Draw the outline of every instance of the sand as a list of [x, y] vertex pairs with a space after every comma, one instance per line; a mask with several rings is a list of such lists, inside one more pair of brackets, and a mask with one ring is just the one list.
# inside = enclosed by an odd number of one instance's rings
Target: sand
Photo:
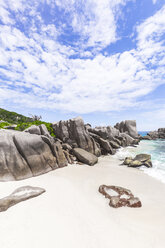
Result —
[[[119, 166], [120, 162], [114, 156], [99, 157], [99, 163], [92, 167], [85, 165], [70, 165], [67, 167], [50, 172], [41, 176], [15, 182], [0, 182], [0, 198], [5, 197], [17, 188], [26, 185], [42, 187], [46, 189], [46, 192], [40, 196], [26, 201], [12, 207], [5, 212], [0, 212], [0, 248], [98, 248], [161, 248], [165, 248], [165, 185], [157, 180], [149, 176], [142, 171], [124, 166]], [[135, 209], [126, 207], [115, 209], [109, 207], [108, 202], [98, 191], [98, 187], [102, 184], [123, 186], [131, 190], [135, 196], [138, 196], [142, 202], [142, 208]]]

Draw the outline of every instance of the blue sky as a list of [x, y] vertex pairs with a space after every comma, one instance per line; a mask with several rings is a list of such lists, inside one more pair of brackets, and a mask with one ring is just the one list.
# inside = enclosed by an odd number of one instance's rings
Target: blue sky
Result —
[[85, 121], [94, 125], [113, 125], [117, 122], [127, 119], [137, 119], [138, 130], [152, 130], [161, 127], [165, 127], [165, 6], [161, 0], [41, 0], [0, 0], [0, 106], [6, 109], [24, 114], [37, 114], [42, 116], [44, 120], [53, 122], [74, 117], [79, 115], [83, 117]]

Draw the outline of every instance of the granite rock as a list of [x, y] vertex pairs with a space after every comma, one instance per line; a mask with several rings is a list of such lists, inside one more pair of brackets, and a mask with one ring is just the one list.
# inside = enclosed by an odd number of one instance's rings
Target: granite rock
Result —
[[96, 164], [98, 161], [98, 157], [93, 154], [86, 151], [80, 148], [74, 148], [73, 151], [73, 153], [79, 161], [85, 164], [92, 165]]
[[129, 167], [139, 167], [144, 165], [145, 166], [149, 168], [153, 167], [152, 166], [151, 157], [151, 155], [147, 154], [139, 154], [135, 156], [135, 158], [130, 157], [126, 157], [123, 163], [123, 164], [128, 166]]
[[133, 138], [137, 138], [138, 136], [138, 134], [136, 126], [136, 121], [134, 120], [127, 120], [116, 124], [114, 127], [120, 131], [122, 133], [126, 133]]
[[31, 134], [27, 132], [22, 132], [11, 130], [0, 130], [0, 181], [17, 180], [25, 179], [33, 176], [37, 176], [55, 169], [60, 167], [67, 166], [67, 161], [64, 154], [60, 143], [54, 141], [43, 135]]
[[85, 127], [83, 120], [81, 117], [76, 117], [78, 118], [71, 119], [67, 121], [61, 121], [57, 123], [53, 124], [54, 131], [56, 135], [56, 137], [60, 139], [63, 143], [67, 143], [74, 148], [81, 148], [97, 156], [100, 156], [101, 154], [100, 150], [97, 145], [93, 138], [91, 137], [90, 136], [88, 131]]
[[37, 187], [27, 186], [23, 186], [14, 191], [13, 193], [8, 196], [1, 199], [0, 200], [0, 212], [6, 211], [9, 208], [23, 201], [25, 201], [31, 198], [37, 197], [45, 192], [45, 189]]

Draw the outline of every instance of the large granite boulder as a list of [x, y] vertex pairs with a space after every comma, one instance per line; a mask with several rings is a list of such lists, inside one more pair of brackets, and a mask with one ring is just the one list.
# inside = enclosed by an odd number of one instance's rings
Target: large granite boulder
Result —
[[134, 120], [127, 120], [116, 124], [114, 127], [120, 131], [122, 133], [126, 133], [133, 138], [137, 138], [138, 136], [138, 134], [136, 126], [136, 121]]
[[29, 199], [32, 198], [36, 197], [44, 193], [45, 191], [45, 189], [37, 187], [27, 186], [23, 186], [14, 191], [13, 193], [8, 196], [4, 198], [0, 199], [0, 212], [5, 211], [9, 208], [21, 202]]
[[107, 140], [111, 140], [114, 138], [112, 137], [119, 136], [119, 132], [120, 134], [119, 130], [113, 127], [109, 126], [105, 127], [100, 127], [90, 128], [87, 130], [91, 133], [93, 133], [97, 135], [106, 140], [109, 139]]
[[151, 156], [152, 155], [146, 154], [139, 154], [135, 156], [135, 158], [130, 157], [126, 157], [123, 163], [123, 164], [128, 166], [129, 167], [139, 167], [143, 165], [147, 167], [147, 168], [151, 168], [152, 167]]
[[115, 151], [112, 147], [109, 141], [109, 140], [104, 139], [99, 136], [99, 135], [92, 133], [90, 133], [90, 135], [96, 142], [97, 143], [99, 144], [101, 150], [101, 154], [104, 155], [109, 154], [107, 153], [111, 154], [114, 154], [115, 152]]
[[48, 137], [51, 138], [51, 136], [49, 132], [44, 124], [42, 124], [38, 126], [34, 125], [33, 125], [23, 131], [26, 132], [27, 132], [31, 134], [43, 135]]
[[96, 164], [98, 161], [98, 157], [93, 154], [86, 151], [80, 148], [74, 148], [73, 150], [73, 154], [76, 156], [79, 161], [85, 164], [92, 165]]
[[138, 199], [140, 198], [134, 197], [134, 196], [131, 191], [125, 188], [117, 186], [113, 186], [101, 185], [99, 188], [99, 192], [105, 196], [105, 198], [107, 198], [110, 200], [109, 205], [114, 208], [118, 208], [120, 207], [127, 206], [133, 208], [141, 207], [142, 205], [140, 200]]
[[19, 180], [42, 174], [48, 172], [57, 168], [62, 167], [67, 165], [67, 161], [64, 154], [61, 146], [59, 142], [55, 142], [47, 137], [43, 135], [31, 134], [27, 132], [22, 132], [10, 130], [0, 130], [0, 181], [15, 180]]
[[160, 139], [165, 139], [165, 128], [159, 128], [158, 130], [158, 134]]
[[159, 138], [159, 134], [158, 131], [152, 131], [148, 133], [147, 136], [148, 136], [153, 140], [158, 139]]
[[[89, 128], [88, 130], [90, 134], [100, 145], [103, 149], [102, 145], [98, 137], [103, 138], [101, 139], [109, 143], [111, 147], [111, 149], [108, 149], [111, 150], [111, 152], [107, 151], [111, 154], [114, 154], [114, 152], [112, 148], [116, 149], [117, 149], [121, 146], [128, 146], [133, 144], [137, 144], [139, 142], [138, 138], [137, 140], [131, 136], [130, 135], [127, 131], [125, 132], [124, 133], [124, 129], [121, 129], [122, 132], [120, 132], [117, 128], [109, 126], [105, 127], [101, 127]], [[107, 150], [105, 148], [105, 152]]]
[[82, 118], [80, 117], [79, 117], [65, 121], [61, 121], [53, 124], [53, 128], [57, 138], [59, 138], [63, 143], [67, 143], [73, 147], [74, 148], [81, 148], [97, 156], [100, 156], [101, 154], [100, 150], [96, 143], [92, 137], [91, 138], [87, 129], [86, 129]]
[[152, 131], [148, 133], [146, 137], [143, 137], [143, 139], [148, 139], [152, 140], [161, 139], [165, 139], [165, 128], [159, 128], [158, 131]]

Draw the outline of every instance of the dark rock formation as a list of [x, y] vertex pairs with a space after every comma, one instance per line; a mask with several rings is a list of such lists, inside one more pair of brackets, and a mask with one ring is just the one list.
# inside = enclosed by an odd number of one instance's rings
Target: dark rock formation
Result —
[[0, 199], [0, 212], [5, 211], [10, 207], [15, 205], [20, 202], [36, 197], [44, 193], [46, 191], [43, 189], [38, 187], [24, 186], [25, 187], [21, 187], [16, 190], [11, 194], [8, 196], [4, 198]]
[[99, 156], [101, 155], [100, 150], [97, 145], [93, 138], [91, 137], [90, 136], [86, 128], [85, 127], [83, 120], [81, 117], [76, 117], [78, 118], [71, 119], [67, 121], [61, 121], [57, 123], [53, 124], [54, 131], [56, 135], [56, 137], [63, 141], [61, 142], [67, 143], [73, 147], [74, 148], [81, 148], [97, 156]]
[[42, 174], [60, 167], [67, 166], [67, 161], [64, 154], [61, 146], [59, 142], [54, 142], [54, 140], [47, 137], [48, 136], [41, 135], [31, 134], [27, 132], [22, 132], [10, 130], [0, 130], [0, 181], [15, 180], [19, 180], [38, 175]]
[[114, 127], [120, 131], [122, 133], [126, 133], [133, 138], [137, 138], [138, 136], [138, 134], [136, 126], [136, 121], [134, 120], [127, 120], [116, 124]]
[[159, 128], [158, 131], [158, 135], [160, 139], [165, 139], [165, 128]]
[[111, 140], [113, 137], [118, 136], [119, 136], [120, 133], [119, 130], [113, 127], [109, 126], [105, 127], [100, 127], [90, 128], [87, 130], [91, 133], [93, 133], [97, 135], [106, 140], [109, 139], [107, 140]]
[[105, 155], [109, 153], [110, 154], [114, 154], [115, 152], [111, 146], [110, 142], [107, 140], [102, 138], [98, 135], [93, 133], [90, 133], [90, 135], [96, 142], [97, 144], [98, 142], [101, 152], [102, 155]]
[[159, 138], [159, 134], [158, 131], [152, 131], [148, 133], [147, 136], [151, 137], [152, 140], [158, 139]]
[[109, 142], [112, 148], [116, 149], [120, 148], [120, 145], [118, 144], [119, 143], [113, 140], [110, 140]]
[[114, 127], [108, 126], [107, 127], [103, 127], [89, 128], [88, 130], [89, 132], [91, 137], [100, 145], [101, 153], [104, 155], [109, 153], [110, 154], [114, 154], [116, 150], [114, 149], [117, 149], [121, 147], [121, 146], [125, 147], [131, 145], [135, 145], [139, 143], [139, 139], [132, 138], [128, 133], [129, 132], [124, 133], [120, 133], [120, 131]]
[[73, 150], [72, 149], [72, 148], [69, 144], [65, 143], [63, 143], [62, 146], [63, 149], [69, 151]]
[[80, 148], [74, 148], [73, 150], [73, 154], [76, 156], [79, 161], [85, 164], [92, 165], [96, 164], [98, 161], [98, 157], [93, 154], [90, 153]]
[[131, 157], [126, 157], [123, 163], [124, 165], [128, 165], [128, 167], [139, 167], [143, 165], [149, 168], [153, 167], [152, 166], [151, 157], [151, 155], [145, 154], [138, 154], [134, 159]]
[[159, 128], [158, 131], [153, 131], [149, 132], [146, 136], [142, 137], [142, 139], [147, 140], [152, 140], [161, 139], [165, 139], [165, 128]]
[[[66, 166], [69, 163], [75, 163], [76, 159], [81, 162], [91, 165], [97, 163], [97, 157], [101, 155], [114, 154], [118, 148], [130, 145], [134, 145], [138, 144], [139, 140], [134, 138], [136, 133], [136, 123], [133, 121], [125, 121], [124, 124], [117, 124], [117, 128], [109, 126], [92, 128], [90, 124], [85, 125], [81, 117], [77, 117], [66, 121], [62, 121], [53, 124], [53, 127], [56, 138], [52, 137], [44, 124], [37, 126], [33, 125], [22, 132], [11, 130], [0, 130], [0, 180], [19, 180], [45, 173], [52, 170]], [[160, 130], [161, 134], [164, 130]]]
[[112, 207], [117, 208], [121, 207], [126, 206], [134, 208], [141, 207], [142, 205], [140, 200], [138, 199], [140, 198], [134, 197], [134, 196], [131, 191], [125, 188], [117, 186], [111, 186], [101, 185], [99, 188], [99, 192], [104, 195], [104, 196], [110, 200], [109, 205]]

